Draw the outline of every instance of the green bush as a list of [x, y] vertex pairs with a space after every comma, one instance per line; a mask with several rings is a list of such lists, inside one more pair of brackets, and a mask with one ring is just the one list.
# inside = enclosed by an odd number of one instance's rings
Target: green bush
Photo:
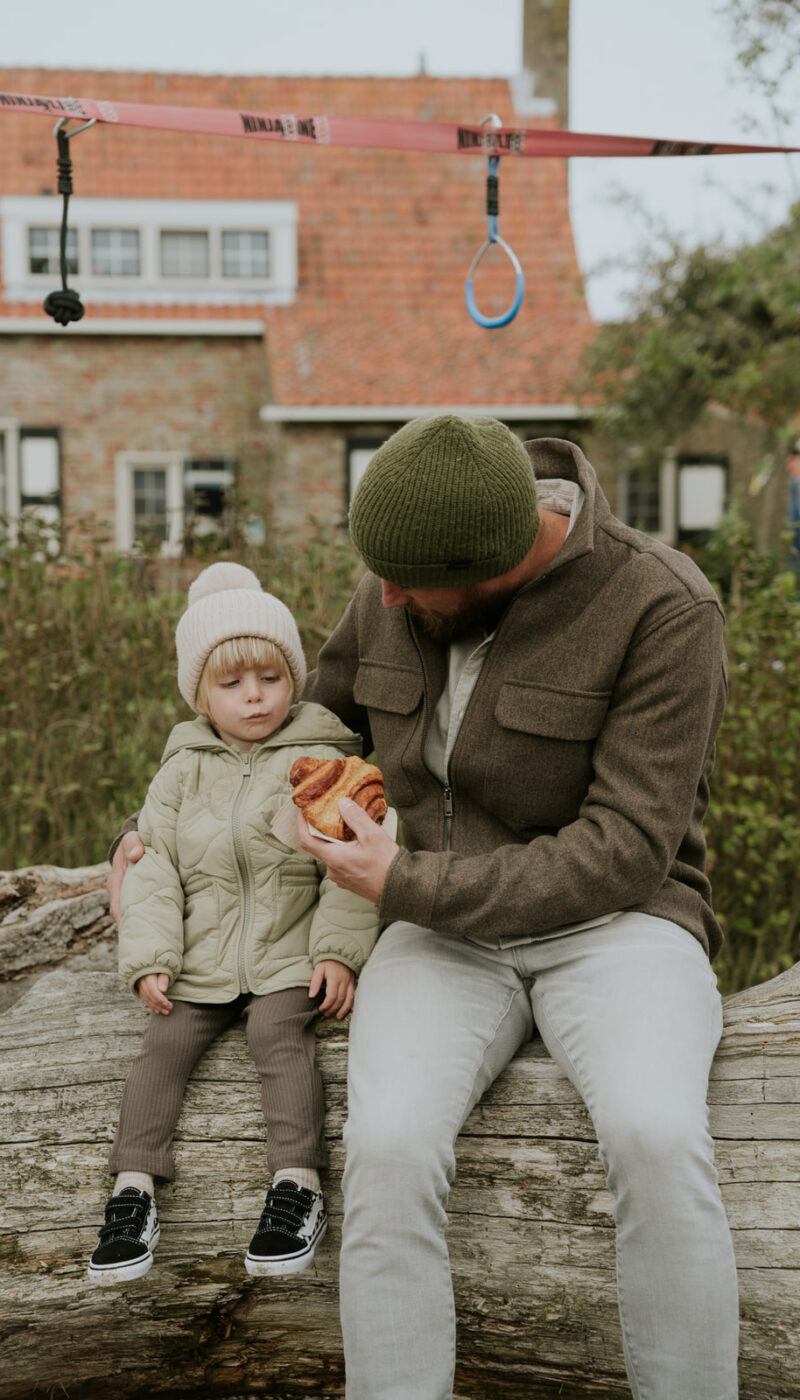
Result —
[[777, 558], [756, 554], [750, 528], [735, 508], [721, 526], [701, 561], [720, 591], [726, 608], [729, 669], [729, 700], [719, 737], [709, 813], [706, 825], [715, 908], [727, 938], [716, 968], [725, 992], [760, 982], [788, 968], [800, 958], [800, 595], [795, 574], [782, 571]]
[[[48, 862], [70, 867], [102, 860], [124, 817], [139, 806], [172, 724], [188, 715], [175, 681], [174, 628], [185, 603], [187, 583], [209, 559], [160, 561], [152, 556], [121, 558], [108, 552], [104, 541], [84, 531], [82, 545], [55, 560], [47, 556], [46, 541], [34, 529], [12, 547], [0, 545], [0, 869]], [[790, 966], [800, 955], [800, 602], [795, 577], [755, 552], [748, 528], [734, 512], [712, 541], [702, 563], [721, 591], [726, 609], [731, 694], [719, 741], [707, 827], [715, 906], [727, 937], [717, 968], [725, 992], [756, 983]], [[315, 530], [304, 547], [261, 555], [239, 548], [235, 555], [255, 568], [264, 586], [284, 599], [297, 618], [310, 664], [351, 596], [357, 559], [342, 535]]]
[[[177, 691], [174, 628], [185, 605], [188, 582], [208, 560], [160, 560], [151, 554], [125, 559], [108, 552], [104, 538], [84, 524], [77, 544], [56, 559], [48, 556], [46, 535], [31, 522], [12, 547], [0, 541], [0, 868], [11, 869], [41, 862], [73, 867], [102, 860], [124, 817], [139, 807], [173, 723], [191, 716]], [[310, 665], [352, 592], [357, 557], [340, 532], [328, 539], [315, 529], [304, 547], [269, 554], [237, 549], [236, 556], [253, 567], [265, 588], [281, 596], [296, 616]]]

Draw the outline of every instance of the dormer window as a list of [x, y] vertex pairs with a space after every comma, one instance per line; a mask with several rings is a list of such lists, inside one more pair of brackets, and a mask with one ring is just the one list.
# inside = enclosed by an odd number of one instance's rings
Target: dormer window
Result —
[[269, 236], [267, 232], [246, 232], [222, 231], [222, 272], [224, 277], [235, 278], [269, 278]]
[[[34, 275], [43, 274], [50, 276], [60, 276], [60, 227], [33, 227], [28, 228], [28, 264], [29, 272]], [[78, 272], [78, 247], [76, 230], [68, 227], [66, 248], [68, 273], [74, 275]]]
[[[297, 206], [290, 201], [139, 200], [72, 198], [67, 243], [68, 271], [86, 304], [287, 305], [295, 299], [297, 271]], [[54, 196], [9, 196], [1, 198], [3, 289], [8, 300], [37, 301], [60, 274], [60, 204]]]
[[207, 279], [209, 275], [209, 237], [206, 231], [161, 231], [160, 236], [160, 271], [163, 278], [184, 278], [200, 281]]
[[91, 233], [91, 263], [92, 275], [100, 277], [137, 277], [141, 276], [140, 235], [138, 229], [106, 229], [92, 228]]

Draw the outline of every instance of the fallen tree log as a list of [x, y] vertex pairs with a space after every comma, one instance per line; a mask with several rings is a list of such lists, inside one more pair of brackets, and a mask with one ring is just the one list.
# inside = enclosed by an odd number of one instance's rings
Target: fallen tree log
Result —
[[0, 873], [0, 1010], [13, 1003], [43, 972], [59, 966], [69, 966], [75, 970], [113, 970], [116, 966], [116, 929], [109, 915], [105, 884], [109, 869], [107, 862], [93, 866], [70, 869], [47, 865]]
[[[120, 1289], [93, 1289], [84, 1275], [109, 1185], [105, 1162], [124, 1081], [147, 1015], [111, 973], [92, 972], [69, 960], [60, 969], [43, 973], [0, 1019], [2, 1173], [0, 1400], [68, 1394], [70, 1400], [148, 1400], [152, 1397], [341, 1397], [344, 1392], [336, 1277], [341, 1218], [341, 1130], [345, 1107], [346, 1033], [327, 1022], [318, 1047], [327, 1096], [331, 1164], [326, 1185], [332, 1225], [310, 1271], [275, 1282], [249, 1278], [242, 1257], [264, 1200], [265, 1174], [257, 1078], [238, 1026], [225, 1034], [199, 1063], [188, 1090], [176, 1138], [177, 1180], [158, 1194], [163, 1235], [149, 1276]], [[469, 1118], [458, 1142], [458, 1173], [451, 1200], [449, 1234], [459, 1318], [458, 1400], [546, 1400], [628, 1396], [617, 1315], [612, 1217], [590, 1120], [572, 1088], [536, 1042], [520, 1053]], [[800, 1400], [800, 969], [799, 965], [779, 978], [726, 1000], [726, 1030], [711, 1073], [710, 1105], [719, 1174], [733, 1232], [741, 1287], [743, 1400]]]

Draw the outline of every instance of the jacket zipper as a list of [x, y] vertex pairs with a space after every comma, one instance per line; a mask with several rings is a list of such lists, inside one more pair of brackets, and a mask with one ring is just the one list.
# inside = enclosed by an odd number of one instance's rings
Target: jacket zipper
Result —
[[454, 803], [453, 792], [449, 782], [449, 773], [448, 779], [443, 791], [443, 799], [445, 823], [445, 850], [449, 851], [451, 847], [452, 820], [454, 815]]
[[248, 991], [246, 960], [246, 946], [253, 909], [252, 886], [253, 882], [245, 845], [242, 836], [240, 814], [252, 769], [252, 758], [249, 753], [243, 756], [243, 769], [240, 787], [235, 799], [232, 811], [232, 828], [234, 851], [241, 883], [243, 911], [241, 932], [239, 937], [238, 954], [239, 993]]
[[[451, 848], [452, 822], [454, 815], [454, 797], [449, 775], [448, 767], [445, 784], [442, 788], [442, 793], [444, 816], [444, 849], [448, 852]], [[423, 680], [423, 692], [425, 713], [427, 717], [427, 700], [428, 692], [426, 672], [422, 654], [409, 618], [406, 613], [406, 624], [408, 632], [417, 653]], [[424, 752], [424, 731], [422, 741], [422, 747]]]

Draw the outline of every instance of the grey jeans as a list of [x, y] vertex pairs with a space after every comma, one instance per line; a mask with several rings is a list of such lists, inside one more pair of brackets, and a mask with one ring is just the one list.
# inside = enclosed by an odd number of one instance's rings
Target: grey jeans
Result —
[[447, 1196], [455, 1171], [454, 1140], [469, 1111], [537, 1025], [549, 1053], [580, 1092], [591, 1114], [615, 1207], [619, 1301], [628, 1377], [635, 1400], [735, 1400], [737, 1393], [738, 1303], [734, 1255], [716, 1175], [706, 1107], [708, 1072], [721, 1032], [721, 1001], [707, 957], [692, 935], [666, 920], [627, 912], [592, 930], [496, 951], [402, 922], [384, 932], [360, 979], [350, 1037], [341, 1299], [348, 1400], [451, 1400], [455, 1357], [455, 1314], [445, 1234]]

